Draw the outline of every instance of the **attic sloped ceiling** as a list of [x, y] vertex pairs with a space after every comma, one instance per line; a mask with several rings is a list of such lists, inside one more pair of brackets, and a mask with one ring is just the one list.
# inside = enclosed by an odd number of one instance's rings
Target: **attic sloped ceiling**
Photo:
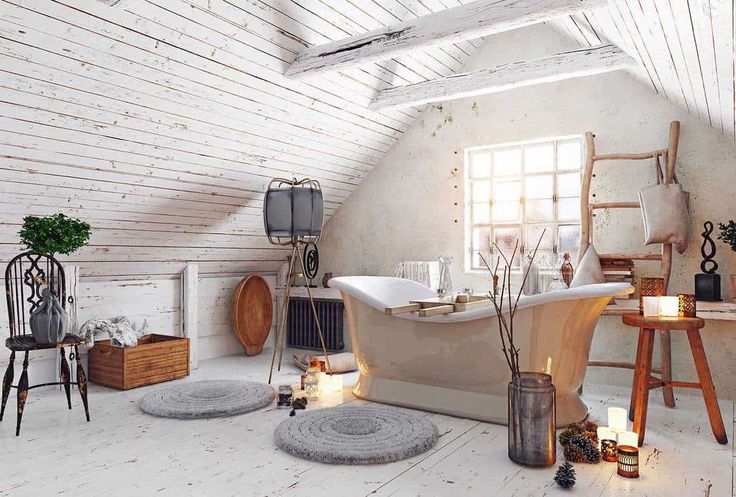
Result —
[[555, 25], [563, 29], [583, 46], [597, 45], [603, 42], [613, 42], [640, 62], [640, 68], [636, 73], [641, 80], [659, 94], [701, 118], [715, 129], [732, 138], [736, 138], [734, 42], [735, 36], [734, 25], [735, 17], [734, 2], [727, 0], [609, 0], [609, 7], [553, 21]]
[[483, 41], [477, 40], [424, 51], [345, 72], [296, 81], [282, 77], [299, 50], [459, 5], [458, 0], [142, 0], [122, 2], [115, 8], [95, 0], [1, 0], [0, 5], [0, 62], [2, 94], [0, 98], [1, 260], [8, 260], [20, 250], [17, 233], [24, 215], [46, 215], [59, 211], [88, 220], [94, 228], [90, 246], [64, 259], [82, 266], [81, 275], [103, 277], [178, 273], [186, 261], [200, 261], [200, 274], [276, 270], [285, 254], [269, 245], [262, 233], [261, 196], [271, 177], [309, 176], [320, 181], [325, 192], [327, 216], [336, 210], [419, 115], [416, 109], [378, 112], [367, 110], [372, 98], [382, 88], [427, 80], [456, 72]]

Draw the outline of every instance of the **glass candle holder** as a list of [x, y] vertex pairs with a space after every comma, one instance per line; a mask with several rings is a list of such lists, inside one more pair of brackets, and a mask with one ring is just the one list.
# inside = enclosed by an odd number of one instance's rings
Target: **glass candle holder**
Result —
[[640, 294], [639, 303], [639, 311], [640, 315], [644, 315], [644, 306], [643, 297], [659, 297], [665, 294], [664, 278], [656, 277], [643, 277], [640, 279], [639, 296]]
[[278, 396], [277, 407], [287, 407], [291, 406], [292, 402], [293, 394], [293, 388], [289, 385], [280, 385], [278, 389]]
[[305, 384], [305, 393], [308, 400], [312, 401], [318, 399], [319, 395], [319, 382], [308, 379]]
[[617, 449], [617, 474], [626, 478], [639, 478], [639, 452], [636, 447], [623, 445], [619, 445]]
[[696, 300], [696, 296], [693, 294], [678, 294], [678, 316], [692, 318], [696, 317], [697, 311]]
[[600, 441], [601, 445], [600, 451], [601, 450], [602, 459], [607, 462], [618, 462], [617, 445], [617, 441], [610, 439], [603, 439]]

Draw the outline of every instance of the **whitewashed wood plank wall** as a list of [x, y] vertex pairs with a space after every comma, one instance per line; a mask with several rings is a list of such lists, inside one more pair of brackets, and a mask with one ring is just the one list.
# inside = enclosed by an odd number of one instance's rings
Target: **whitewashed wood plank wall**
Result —
[[596, 45], [610, 41], [616, 44], [638, 60], [643, 68], [637, 73], [653, 90], [702, 119], [719, 132], [736, 140], [736, 61], [735, 48], [736, 10], [732, 0], [609, 0], [609, 7], [575, 15], [553, 22], [564, 29], [583, 46]]
[[[419, 114], [417, 109], [375, 112], [367, 108], [377, 91], [391, 86], [419, 82], [456, 72], [483, 41], [466, 41], [347, 71], [294, 82], [282, 75], [302, 48], [336, 40], [461, 4], [456, 0], [330, 0], [254, 0], [242, 3], [225, 0], [140, 0], [111, 7], [95, 0], [0, 0], [0, 265], [21, 251], [17, 234], [25, 215], [49, 215], [59, 210], [90, 222], [94, 231], [89, 246], [60, 260], [80, 267], [79, 320], [127, 315], [141, 322], [147, 318], [150, 332], [179, 334], [181, 313], [181, 272], [190, 261], [198, 265], [199, 359], [240, 352], [240, 346], [230, 333], [229, 302], [231, 291], [246, 272], [274, 273], [287, 254], [269, 245], [262, 233], [261, 202], [263, 190], [271, 177], [309, 176], [322, 182], [328, 217], [349, 196]], [[4, 302], [0, 310], [0, 334], [8, 332]], [[50, 356], [40, 354], [35, 360], [53, 362]]]

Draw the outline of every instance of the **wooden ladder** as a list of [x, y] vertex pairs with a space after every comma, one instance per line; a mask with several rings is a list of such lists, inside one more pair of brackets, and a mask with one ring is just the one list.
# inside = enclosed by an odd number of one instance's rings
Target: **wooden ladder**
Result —
[[[595, 135], [590, 132], [585, 133], [586, 147], [586, 158], [581, 191], [581, 207], [580, 258], [593, 240], [592, 221], [595, 209], [640, 208], [639, 202], [590, 202], [590, 189], [596, 163], [607, 161], [638, 160], [651, 160], [656, 157], [666, 157], [665, 183], [671, 183], [675, 174], [675, 167], [679, 142], [680, 124], [677, 120], [670, 123], [668, 147], [664, 149], [643, 153], [621, 154], [597, 154], [595, 148]], [[625, 258], [636, 260], [661, 261], [660, 275], [664, 280], [664, 288], [666, 294], [670, 278], [672, 265], [672, 244], [662, 244], [661, 253], [645, 254], [601, 254], [600, 258]], [[660, 330], [661, 360], [661, 368], [651, 370], [660, 374], [663, 381], [668, 382], [672, 381], [671, 340], [669, 330]], [[588, 366], [610, 367], [634, 369], [635, 363], [604, 361], [589, 361]], [[663, 389], [663, 395], [666, 407], [675, 407], [674, 393], [671, 385]]]

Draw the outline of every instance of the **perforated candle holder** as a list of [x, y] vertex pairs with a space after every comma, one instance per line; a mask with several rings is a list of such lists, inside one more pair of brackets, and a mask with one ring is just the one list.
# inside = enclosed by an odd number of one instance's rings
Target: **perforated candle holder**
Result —
[[618, 462], [617, 445], [617, 441], [608, 439], [602, 439], [601, 442], [601, 451], [602, 459], [607, 462]]
[[665, 295], [665, 289], [664, 278], [656, 277], [643, 277], [640, 279], [639, 292], [639, 314], [644, 315], [643, 297], [659, 297]]
[[678, 313], [679, 317], [685, 317], [692, 318], [696, 317], [697, 311], [696, 300], [696, 296], [693, 294], [684, 294], [680, 293], [682, 294], [678, 294]]
[[639, 452], [637, 448], [632, 446], [620, 445], [617, 449], [617, 474], [626, 478], [639, 478]]

